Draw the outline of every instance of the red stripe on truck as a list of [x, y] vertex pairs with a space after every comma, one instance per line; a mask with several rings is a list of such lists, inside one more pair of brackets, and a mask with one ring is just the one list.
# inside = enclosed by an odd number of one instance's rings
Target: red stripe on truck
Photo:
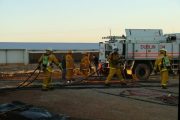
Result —
[[[129, 52], [128, 54], [147, 54], [148, 53], [148, 55], [151, 54], [159, 54], [159, 52]], [[180, 53], [176, 52], [178, 53], [174, 52], [169, 52], [166, 54], [180, 54]]]

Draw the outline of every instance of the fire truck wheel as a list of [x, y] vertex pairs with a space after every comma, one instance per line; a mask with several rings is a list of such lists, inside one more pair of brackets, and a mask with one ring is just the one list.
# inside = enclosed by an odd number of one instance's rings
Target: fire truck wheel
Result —
[[139, 64], [135, 67], [135, 71], [134, 72], [137, 78], [137, 79], [142, 80], [147, 80], [150, 74], [150, 69], [148, 65], [146, 64]]

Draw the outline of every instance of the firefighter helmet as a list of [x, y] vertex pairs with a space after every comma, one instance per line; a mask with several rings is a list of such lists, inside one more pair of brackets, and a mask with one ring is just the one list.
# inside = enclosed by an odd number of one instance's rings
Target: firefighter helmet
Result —
[[114, 52], [118, 52], [118, 48], [114, 48], [113, 51]]
[[82, 52], [83, 55], [88, 55], [88, 53], [86, 52]]
[[67, 54], [68, 52], [68, 54], [72, 54], [72, 50], [68, 50]]
[[46, 51], [52, 51], [52, 48], [47, 48]]
[[160, 51], [162, 51], [166, 52], [168, 51], [164, 48], [161, 48]]

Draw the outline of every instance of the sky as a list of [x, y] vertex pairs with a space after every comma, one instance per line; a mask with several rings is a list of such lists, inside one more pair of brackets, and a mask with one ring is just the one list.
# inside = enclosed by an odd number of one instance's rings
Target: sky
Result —
[[102, 37], [110, 35], [111, 30], [111, 35], [115, 35], [119, 36], [125, 33], [125, 29], [162, 29], [164, 33], [180, 33], [180, 0], [0, 0], [0, 42], [77, 42], [94, 43], [102, 41]]

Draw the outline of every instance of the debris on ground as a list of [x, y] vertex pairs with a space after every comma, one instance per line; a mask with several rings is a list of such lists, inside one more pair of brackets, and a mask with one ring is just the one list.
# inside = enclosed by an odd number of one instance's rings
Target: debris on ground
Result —
[[12, 103], [8, 103], [2, 104], [0, 106], [0, 120], [69, 120], [70, 118], [71, 117], [61, 114], [56, 114], [52, 113], [47, 110], [43, 108], [38, 107], [31, 105], [29, 105], [19, 101], [13, 101]]

